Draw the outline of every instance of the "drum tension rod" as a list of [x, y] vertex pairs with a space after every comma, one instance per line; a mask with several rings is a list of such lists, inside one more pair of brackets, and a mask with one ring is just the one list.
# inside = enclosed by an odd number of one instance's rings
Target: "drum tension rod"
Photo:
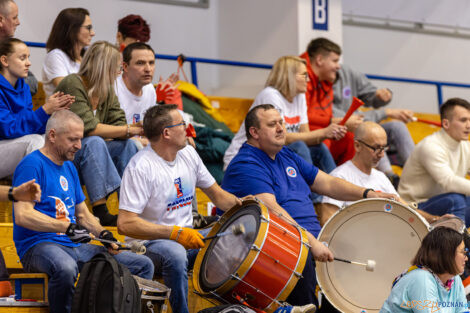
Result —
[[257, 293], [261, 294], [272, 301], [279, 305], [281, 305], [281, 303], [276, 299], [274, 299], [265, 293], [254, 286], [246, 282], [241, 279], [242, 278], [236, 277], [232, 274], [231, 275], [232, 277], [238, 280], [248, 286], [255, 290]]

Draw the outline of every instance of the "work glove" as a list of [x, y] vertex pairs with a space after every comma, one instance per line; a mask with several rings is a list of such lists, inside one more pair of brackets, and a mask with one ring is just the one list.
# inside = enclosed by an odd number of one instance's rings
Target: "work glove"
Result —
[[91, 241], [91, 237], [89, 234], [88, 230], [85, 229], [74, 223], [70, 223], [65, 233], [70, 239], [72, 242], [77, 243], [86, 243], [90, 241]]
[[204, 238], [202, 234], [193, 229], [178, 226], [174, 225], [170, 237], [170, 239], [175, 241], [181, 244], [187, 249], [198, 249], [204, 247], [204, 243], [202, 239]]

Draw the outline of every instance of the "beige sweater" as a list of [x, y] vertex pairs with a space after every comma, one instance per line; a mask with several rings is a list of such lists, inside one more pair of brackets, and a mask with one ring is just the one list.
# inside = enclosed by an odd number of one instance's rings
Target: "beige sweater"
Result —
[[470, 168], [470, 141], [457, 141], [452, 138], [442, 129], [441, 130], [423, 139], [415, 148], [404, 167], [399, 186], [398, 191], [401, 197], [406, 201], [423, 202], [436, 195], [452, 192], [470, 195], [470, 181], [465, 178]]

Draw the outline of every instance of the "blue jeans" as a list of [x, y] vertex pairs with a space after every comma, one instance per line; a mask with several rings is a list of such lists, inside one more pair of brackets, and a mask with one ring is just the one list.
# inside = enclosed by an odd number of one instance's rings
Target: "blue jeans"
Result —
[[138, 152], [137, 147], [133, 140], [114, 140], [106, 141], [102, 138], [98, 136], [92, 136], [82, 139], [82, 148], [75, 154], [74, 164], [79, 172], [81, 183], [85, 184], [91, 204], [103, 198], [104, 198], [119, 188], [124, 170], [132, 156]]
[[336, 166], [335, 162], [329, 150], [326, 145], [322, 143], [317, 145], [312, 146], [308, 146], [302, 141], [297, 141], [291, 143], [287, 146], [295, 152], [307, 162], [314, 165], [326, 173], [330, 173]]
[[[199, 249], [186, 250], [183, 246], [175, 241], [166, 239], [149, 240], [145, 244], [147, 250], [146, 254], [154, 263], [156, 274], [162, 275], [166, 286], [171, 288], [170, 299], [171, 308], [174, 313], [189, 313], [188, 306], [188, 278], [187, 271], [193, 267]], [[198, 231], [205, 236], [211, 229], [203, 229]]]
[[[49, 276], [48, 299], [51, 313], [62, 312], [70, 312], [71, 308], [74, 291], [74, 285], [78, 274], [85, 263], [98, 253], [106, 251], [103, 246], [88, 244], [83, 244], [75, 248], [63, 246], [52, 242], [41, 242], [28, 250], [21, 260], [21, 262], [26, 272], [44, 272]], [[152, 279], [154, 271], [153, 263], [148, 257], [125, 251], [114, 256], [117, 261], [127, 267], [130, 271], [133, 274], [146, 279]]]
[[470, 213], [468, 213], [470, 208], [470, 203], [469, 198], [462, 194], [456, 193], [445, 193], [433, 197], [424, 202], [418, 204], [418, 208], [431, 214], [440, 216], [447, 213], [452, 214], [456, 216], [465, 221], [467, 228], [470, 224]]
[[[397, 155], [396, 165], [403, 166], [406, 161], [411, 154], [414, 148], [414, 143], [412, 139], [406, 124], [400, 121], [392, 121], [381, 124], [387, 134], [388, 141], [387, 143], [395, 148]], [[386, 154], [380, 161], [377, 167], [379, 170], [385, 173], [393, 173], [390, 160]]]

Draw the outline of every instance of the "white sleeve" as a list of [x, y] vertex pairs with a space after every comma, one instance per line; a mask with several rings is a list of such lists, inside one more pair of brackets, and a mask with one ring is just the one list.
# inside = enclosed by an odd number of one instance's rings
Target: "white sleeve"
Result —
[[323, 196], [322, 199], [322, 203], [326, 203], [334, 205], [338, 207], [338, 208], [342, 208], [344, 201], [337, 200], [329, 197], [327, 196]]
[[188, 146], [191, 156], [192, 159], [195, 160], [196, 166], [196, 187], [202, 188], [203, 189], [208, 188], [213, 185], [216, 181], [207, 169], [202, 160], [199, 156], [196, 151], [192, 146]]
[[44, 73], [43, 81], [48, 82], [58, 77], [66, 77], [69, 73], [69, 69], [68, 71], [70, 60], [66, 54], [59, 50], [56, 49], [49, 52], [46, 56], [43, 66], [43, 75]]
[[129, 211], [134, 213], [141, 214], [144, 210], [150, 198], [152, 192], [150, 189], [155, 185], [148, 181], [144, 170], [140, 170], [133, 168], [127, 167], [124, 172], [121, 183], [120, 192], [119, 205], [119, 209]]
[[306, 99], [305, 94], [302, 94], [300, 98], [300, 111], [301, 109], [300, 116], [300, 124], [307, 124], [309, 123], [308, 119], [307, 110]]

